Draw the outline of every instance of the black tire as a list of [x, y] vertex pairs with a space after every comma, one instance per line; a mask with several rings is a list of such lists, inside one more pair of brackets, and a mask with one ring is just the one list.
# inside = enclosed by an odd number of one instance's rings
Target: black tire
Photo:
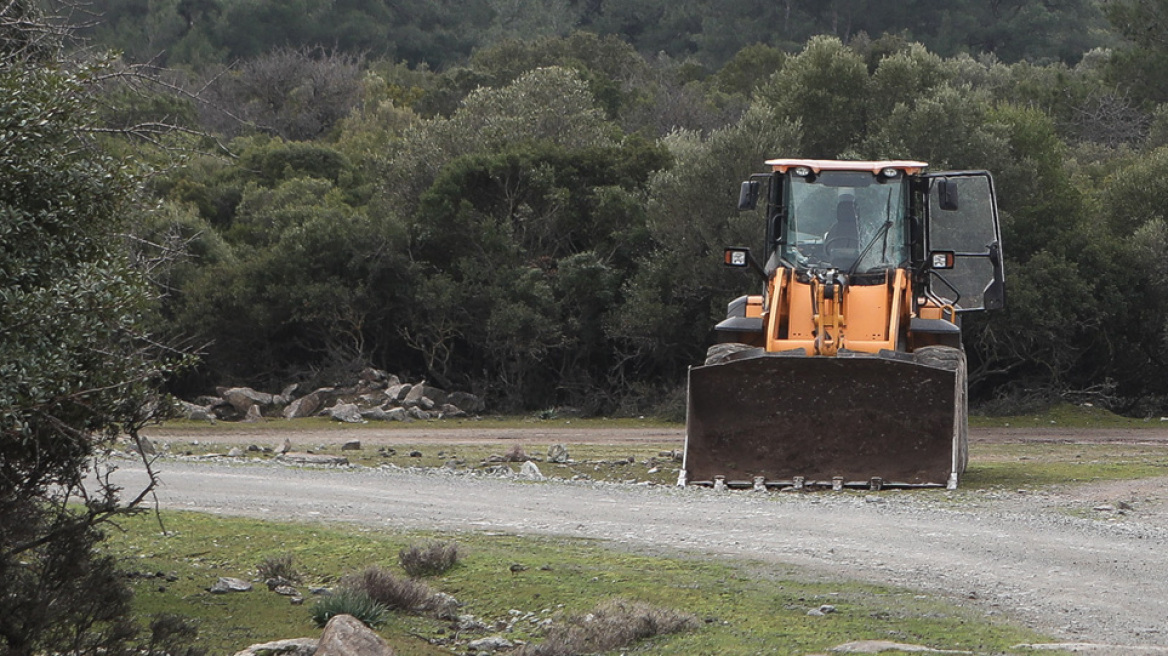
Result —
[[730, 342], [732, 343], [720, 343], [709, 347], [704, 364], [706, 365], [719, 364], [729, 359], [732, 355], [755, 348], [746, 344]]

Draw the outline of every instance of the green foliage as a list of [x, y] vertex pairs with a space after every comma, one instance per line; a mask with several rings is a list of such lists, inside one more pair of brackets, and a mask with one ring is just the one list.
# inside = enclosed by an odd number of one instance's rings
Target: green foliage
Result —
[[324, 627], [332, 617], [343, 614], [352, 616], [370, 627], [377, 627], [385, 623], [390, 610], [384, 605], [373, 600], [368, 594], [363, 591], [352, 588], [345, 587], [337, 590], [331, 594], [323, 597], [314, 604], [310, 611], [312, 621], [319, 627]]
[[98, 90], [94, 83], [109, 69], [57, 59], [55, 36], [63, 30], [18, 1], [0, 10], [0, 176], [0, 372], [0, 527], [0, 652], [20, 656], [45, 653], [126, 654], [139, 630], [130, 619], [130, 593], [113, 560], [97, 552], [105, 521], [132, 512], [140, 499], [121, 500], [121, 488], [109, 483], [106, 453], [120, 434], [136, 438], [143, 424], [162, 414], [157, 387], [166, 367], [162, 350], [143, 330], [153, 296], [143, 267], [136, 266], [123, 239], [136, 191], [129, 164], [97, 148], [89, 136], [98, 128]]

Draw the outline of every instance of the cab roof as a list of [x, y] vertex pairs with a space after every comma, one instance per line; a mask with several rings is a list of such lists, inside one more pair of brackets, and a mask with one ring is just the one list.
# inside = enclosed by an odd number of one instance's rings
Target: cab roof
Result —
[[825, 170], [846, 171], [864, 171], [876, 174], [887, 167], [901, 170], [910, 175], [918, 174], [928, 166], [926, 162], [903, 160], [880, 160], [868, 161], [844, 160], [787, 159], [772, 159], [765, 162], [772, 170], [784, 173], [792, 167], [805, 166], [817, 173]]

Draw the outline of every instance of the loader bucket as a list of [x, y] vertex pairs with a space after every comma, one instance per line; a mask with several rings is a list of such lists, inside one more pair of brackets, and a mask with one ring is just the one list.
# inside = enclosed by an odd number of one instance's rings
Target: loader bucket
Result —
[[835, 357], [776, 354], [753, 348], [726, 362], [690, 368], [685, 453], [680, 483], [736, 487], [896, 487], [955, 486], [966, 461], [965, 359], [948, 363], [925, 362], [911, 354], [883, 352], [879, 355], [842, 352]]

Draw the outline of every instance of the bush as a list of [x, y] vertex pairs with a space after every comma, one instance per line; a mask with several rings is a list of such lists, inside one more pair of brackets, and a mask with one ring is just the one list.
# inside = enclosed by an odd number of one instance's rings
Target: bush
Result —
[[265, 558], [257, 567], [257, 572], [260, 579], [265, 581], [273, 579], [282, 580], [292, 583], [299, 582], [301, 577], [294, 567], [294, 558], [292, 554], [287, 553]]
[[448, 571], [458, 563], [460, 556], [458, 544], [451, 542], [430, 542], [424, 545], [412, 545], [399, 551], [399, 563], [408, 575], [414, 578], [440, 575]]
[[371, 566], [361, 572], [344, 577], [340, 585], [345, 589], [358, 591], [386, 609], [413, 612], [427, 609], [437, 594], [424, 583], [411, 579], [399, 577], [381, 567]]
[[645, 603], [617, 599], [600, 604], [591, 612], [585, 615], [569, 617], [561, 623], [549, 627], [545, 641], [539, 644], [527, 645], [517, 652], [517, 656], [570, 656], [621, 649], [637, 641], [660, 635], [676, 633], [696, 628], [700, 624], [695, 616], [668, 609], [658, 608]]
[[386, 606], [376, 601], [361, 589], [347, 587], [342, 587], [336, 593], [322, 598], [312, 607], [311, 614], [314, 623], [319, 627], [324, 627], [333, 616], [344, 614], [351, 615], [368, 626], [375, 627], [384, 623], [388, 619], [389, 610]]

